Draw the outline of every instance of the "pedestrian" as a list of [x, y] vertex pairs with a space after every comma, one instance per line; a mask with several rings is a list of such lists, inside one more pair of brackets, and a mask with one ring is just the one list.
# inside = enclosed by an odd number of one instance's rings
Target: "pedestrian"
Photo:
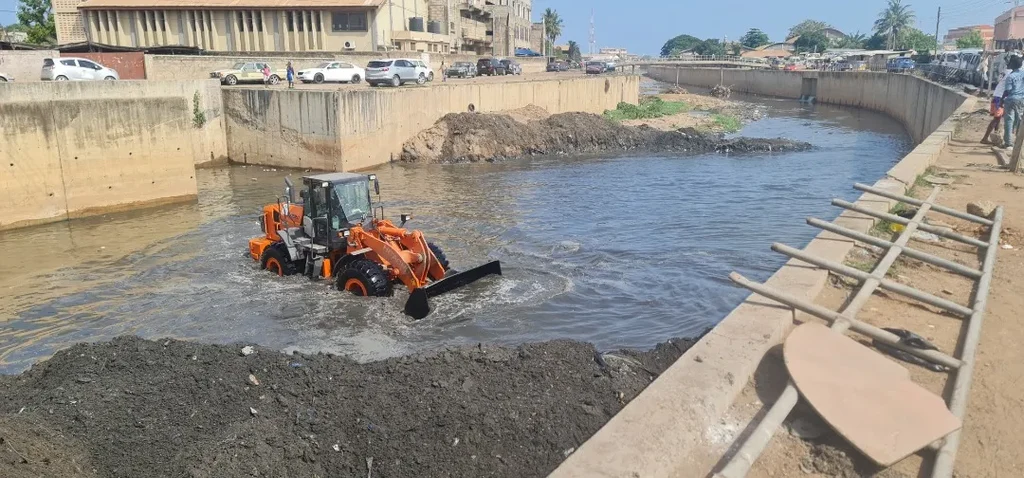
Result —
[[295, 73], [291, 62], [289, 61], [287, 65], [286, 75], [289, 89], [294, 89], [294, 75]]
[[1004, 112], [1004, 141], [1003, 148], [1009, 148], [1013, 143], [1013, 135], [1016, 131], [1024, 114], [1024, 72], [1021, 71], [1022, 61], [1020, 56], [1012, 55], [1008, 61], [1008, 68], [1011, 72], [1006, 76], [1004, 90], [1002, 95]]
[[993, 118], [990, 122], [981, 141], [982, 144], [986, 144], [991, 143], [990, 137], [993, 132], [998, 130], [1000, 122], [1002, 121], [1004, 114], [1004, 108], [1002, 95], [1005, 90], [1005, 81], [1006, 77], [1005, 73], [998, 83], [993, 94], [990, 106], [990, 114]]
[[264, 64], [262, 70], [264, 85], [268, 88], [270, 84], [270, 73], [271, 71], [268, 64]]
[[442, 77], [442, 82], [446, 82], [447, 74], [446, 63], [444, 59], [442, 59], [441, 67]]

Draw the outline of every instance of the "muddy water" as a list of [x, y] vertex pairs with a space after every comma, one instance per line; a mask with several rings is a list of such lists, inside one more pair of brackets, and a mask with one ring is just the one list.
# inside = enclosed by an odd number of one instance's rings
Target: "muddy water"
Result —
[[414, 225], [443, 247], [457, 268], [500, 258], [506, 273], [434, 300], [435, 313], [415, 324], [400, 313], [404, 294], [388, 299], [361, 299], [333, 291], [329, 285], [300, 278], [278, 278], [261, 271], [245, 255], [247, 239], [257, 234], [256, 211], [280, 193], [285, 172], [239, 166], [198, 171], [199, 203], [94, 218], [0, 233], [0, 373], [14, 373], [72, 343], [135, 334], [148, 338], [172, 337], [217, 343], [249, 342], [289, 350], [343, 352], [367, 360], [448, 344], [485, 342], [512, 343], [558, 338], [589, 340], [601, 347], [646, 347], [670, 337], [692, 335], [722, 319], [746, 294], [725, 279], [732, 269], [763, 281], [784, 262], [768, 250], [772, 240], [802, 247], [816, 232], [802, 223], [805, 216], [835, 217], [829, 197], [855, 198], [851, 183], [875, 181], [912, 146], [898, 122], [871, 112], [757, 99], [771, 107], [771, 117], [746, 126], [743, 136], [783, 136], [816, 144], [812, 152], [755, 156], [533, 158], [499, 164], [409, 166], [397, 165], [378, 168], [388, 214], [414, 213]]

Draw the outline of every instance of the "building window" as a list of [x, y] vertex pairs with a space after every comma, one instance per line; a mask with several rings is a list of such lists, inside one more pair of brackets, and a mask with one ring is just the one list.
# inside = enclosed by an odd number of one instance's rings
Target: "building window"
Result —
[[294, 17], [293, 12], [289, 11], [287, 12], [286, 13], [286, 19], [287, 31], [289, 32], [293, 32], [294, 30]]
[[352, 13], [332, 12], [332, 32], [357, 31], [367, 31], [367, 17], [365, 12]]
[[321, 28], [322, 21], [321, 12], [316, 10], [313, 14], [313, 29], [317, 32], [322, 32], [322, 26]]
[[236, 12], [236, 17], [237, 21], [238, 29], [241, 33], [245, 31], [244, 12], [238, 11], [240, 12]]
[[163, 11], [158, 11], [156, 13], [160, 28], [161, 31], [166, 31], [166, 23], [165, 12]]
[[252, 14], [255, 15], [255, 22], [256, 28], [258, 32], [263, 32], [263, 25], [262, 12], [260, 11], [256, 11]]
[[305, 17], [304, 12], [298, 11], [295, 15], [296, 19], [297, 31], [301, 32], [305, 32]]
[[154, 12], [149, 12], [148, 17], [151, 23], [151, 30], [155, 32], [157, 31], [156, 19], [157, 17], [157, 12], [153, 11]]

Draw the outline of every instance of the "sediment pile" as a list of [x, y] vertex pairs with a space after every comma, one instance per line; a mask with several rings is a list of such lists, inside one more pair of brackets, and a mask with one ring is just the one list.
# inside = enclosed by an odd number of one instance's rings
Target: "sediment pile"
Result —
[[441, 163], [490, 161], [533, 155], [639, 151], [689, 153], [751, 153], [810, 150], [810, 143], [779, 139], [742, 138], [727, 139], [720, 135], [703, 133], [689, 127], [669, 132], [643, 126], [636, 127], [624, 126], [597, 115], [585, 113], [568, 113], [556, 114], [541, 120], [522, 122], [500, 114], [454, 113], [443, 117], [432, 127], [422, 132], [404, 145], [401, 158], [405, 161]]
[[692, 340], [671, 340], [648, 352], [598, 353], [592, 345], [565, 340], [511, 347], [476, 346], [360, 364], [339, 356], [285, 354], [269, 349], [199, 344], [169, 340], [153, 341], [125, 336], [106, 343], [72, 346], [20, 375], [0, 378], [0, 477], [53, 476], [72, 477], [141, 476], [238, 477], [265, 476], [361, 476], [390, 477], [481, 476], [531, 477], [545, 476], [691, 346]]

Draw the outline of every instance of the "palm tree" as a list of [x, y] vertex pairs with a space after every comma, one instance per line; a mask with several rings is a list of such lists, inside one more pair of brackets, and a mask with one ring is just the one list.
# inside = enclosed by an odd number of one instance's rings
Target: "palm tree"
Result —
[[552, 53], [554, 45], [557, 39], [562, 34], [561, 29], [563, 25], [563, 22], [556, 11], [548, 7], [543, 14], [543, 22], [549, 45], [548, 46], [548, 54]]
[[855, 49], [863, 48], [864, 44], [868, 40], [868, 36], [858, 31], [854, 34], [848, 34], [841, 38], [834, 41], [834, 45], [836, 48]]
[[908, 5], [903, 5], [900, 0], [889, 0], [887, 8], [880, 13], [878, 18], [875, 22], [874, 27], [877, 33], [886, 36], [889, 49], [895, 49], [901, 32], [910, 27], [915, 19], [915, 15]]
[[578, 43], [574, 41], [569, 41], [567, 54], [569, 62], [577, 62], [581, 60], [581, 52]]

